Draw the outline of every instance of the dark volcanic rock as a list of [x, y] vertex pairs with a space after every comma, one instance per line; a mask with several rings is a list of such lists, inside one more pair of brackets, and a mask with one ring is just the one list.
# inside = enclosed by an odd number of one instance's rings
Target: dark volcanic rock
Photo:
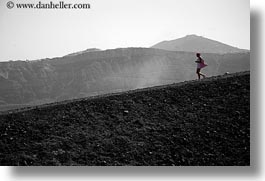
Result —
[[249, 72], [209, 78], [199, 81], [193, 81], [114, 94], [82, 99], [30, 108], [26, 110], [20, 110], [0, 115], [0, 165], [250, 165], [250, 77]]

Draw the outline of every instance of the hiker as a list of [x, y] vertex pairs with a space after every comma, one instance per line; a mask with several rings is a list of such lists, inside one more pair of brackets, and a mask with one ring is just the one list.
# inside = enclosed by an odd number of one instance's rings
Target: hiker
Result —
[[201, 57], [200, 53], [196, 53], [197, 59], [195, 62], [197, 63], [197, 68], [196, 72], [198, 76], [199, 81], [202, 75], [204, 79], [206, 76], [206, 75], [200, 72], [202, 68], [206, 67], [208, 65], [206, 64], [205, 64], [203, 59]]

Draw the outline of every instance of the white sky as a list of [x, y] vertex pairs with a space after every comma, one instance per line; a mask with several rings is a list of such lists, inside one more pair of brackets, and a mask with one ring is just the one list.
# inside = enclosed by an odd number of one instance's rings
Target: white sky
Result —
[[[70, 10], [18, 9], [7, 9], [6, 4], [9, 0], [0, 0], [0, 61], [34, 59], [58, 57], [71, 53], [91, 48], [110, 49], [124, 47], [149, 47], [161, 41], [177, 39], [190, 34], [194, 34], [212, 39], [240, 48], [250, 49], [250, 9], [249, 0], [64, 0], [64, 2], [81, 3], [89, 3], [92, 9]], [[39, 2], [36, 0], [13, 0], [13, 2], [26, 3], [30, 3]], [[56, 3], [63, 0], [39, 0], [44, 3], [52, 1]]]

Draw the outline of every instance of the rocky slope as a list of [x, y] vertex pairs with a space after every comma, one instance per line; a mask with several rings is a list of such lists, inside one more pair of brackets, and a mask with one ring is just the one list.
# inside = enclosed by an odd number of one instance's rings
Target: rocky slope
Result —
[[[68, 56], [57, 58], [32, 61], [20, 61], [0, 62], [0, 111], [30, 105], [35, 105], [52, 102], [103, 94], [113, 92], [117, 92], [140, 88], [177, 82], [194, 79], [196, 78], [195, 69], [195, 58], [194, 53], [182, 52], [175, 52], [156, 49], [140, 48], [127, 48], [125, 49], [118, 49], [102, 51], [86, 51]], [[219, 75], [229, 71], [230, 73], [249, 70], [249, 53], [215, 54], [202, 54], [209, 66], [203, 71], [210, 76]]]
[[201, 81], [193, 81], [114, 94], [70, 101], [56, 104], [46, 105], [22, 111], [16, 111], [0, 115], [0, 165], [250, 165], [250, 72], [245, 72], [223, 76], [207, 78]]

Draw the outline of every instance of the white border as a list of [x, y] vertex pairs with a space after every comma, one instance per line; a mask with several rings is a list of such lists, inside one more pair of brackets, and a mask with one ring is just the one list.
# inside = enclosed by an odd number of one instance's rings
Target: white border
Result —
[[264, 156], [261, 155], [264, 153], [264, 112], [264, 96], [262, 95], [264, 92], [264, 75], [265, 69], [263, 61], [263, 46], [264, 38], [262, 34], [264, 27], [264, 21], [265, 3], [261, 0], [250, 0], [251, 8], [251, 163], [252, 167], [120, 167], [116, 168], [112, 167], [105, 168], [99, 167], [32, 167], [0, 167], [0, 179], [5, 181], [24, 180], [30, 181], [41, 180], [57, 181], [76, 180], [116, 180], [114, 181], [123, 180], [153, 180], [151, 181], [160, 180], [204, 180], [224, 180], [228, 181], [259, 180], [257, 181], [265, 180], [264, 173]]

